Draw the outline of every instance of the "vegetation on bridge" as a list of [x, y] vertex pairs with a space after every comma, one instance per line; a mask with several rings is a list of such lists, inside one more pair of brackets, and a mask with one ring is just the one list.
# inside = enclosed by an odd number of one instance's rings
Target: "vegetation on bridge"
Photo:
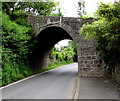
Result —
[[88, 25], [84, 25], [80, 31], [80, 34], [85, 35], [86, 35], [86, 39], [91, 39], [91, 38], [96, 40], [98, 44], [97, 44], [96, 48], [99, 53], [99, 57], [105, 61], [106, 65], [107, 68], [111, 70], [115, 68], [113, 67], [118, 64], [120, 64], [120, 3], [117, 3], [117, 2], [113, 4], [105, 4], [101, 3], [99, 6], [99, 9], [97, 11], [95, 16], [101, 18], [97, 21], [92, 23], [93, 24]]

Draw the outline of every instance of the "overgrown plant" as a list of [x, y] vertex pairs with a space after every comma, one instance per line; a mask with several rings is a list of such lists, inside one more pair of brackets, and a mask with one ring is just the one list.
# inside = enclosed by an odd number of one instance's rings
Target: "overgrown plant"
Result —
[[26, 18], [29, 14], [34, 14], [35, 16], [38, 12], [40, 14], [38, 15], [43, 15], [45, 16], [50, 15], [53, 10], [55, 9], [56, 5], [56, 3], [54, 2], [41, 2], [37, 3], [27, 2], [3, 2], [2, 5], [2, 11], [0, 11], [0, 14], [2, 14], [2, 53], [2, 81], [3, 79], [2, 85], [6, 85], [10, 83], [34, 74], [35, 73], [29, 63], [29, 59], [32, 52], [34, 48], [36, 41], [34, 41], [35, 32], [34, 32], [32, 27], [31, 26], [28, 22]]
[[98, 21], [94, 22], [93, 23], [89, 25], [85, 25], [81, 28], [80, 33], [80, 35], [85, 35], [86, 37], [86, 39], [92, 39], [97, 40], [95, 41], [99, 44], [97, 44], [96, 48], [99, 53], [99, 57], [105, 61], [107, 67], [109, 66], [108, 70], [109, 69], [112, 70], [116, 64], [120, 64], [120, 8], [119, 10], [120, 6], [120, 3], [117, 2], [113, 4], [109, 3], [109, 4], [100, 3], [100, 4], [95, 16], [96, 16], [100, 19]]
[[75, 43], [73, 41], [69, 41], [68, 46], [61, 46], [60, 50], [59, 48], [58, 50], [55, 46], [52, 50], [50, 56], [51, 60], [52, 58], [54, 62], [59, 62], [57, 61], [62, 62], [62, 61], [65, 62], [63, 61], [70, 62], [76, 62], [77, 60], [77, 49]]

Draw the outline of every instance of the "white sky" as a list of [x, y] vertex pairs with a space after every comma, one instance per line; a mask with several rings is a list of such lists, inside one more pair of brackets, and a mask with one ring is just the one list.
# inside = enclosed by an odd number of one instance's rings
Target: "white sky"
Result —
[[[62, 14], [63, 12], [64, 17], [78, 17], [77, 13], [77, 9], [78, 3], [80, 0], [55, 0], [60, 2], [59, 6], [61, 9]], [[85, 8], [86, 6], [85, 11], [86, 11], [88, 15], [92, 15], [97, 9], [98, 3], [101, 2], [105, 3], [112, 2], [112, 3], [116, 0], [85, 0]], [[62, 40], [64, 41], [60, 41], [56, 46], [58, 47], [63, 46], [67, 46], [68, 42], [68, 40]]]
[[57, 47], [60, 49], [61, 46], [67, 46], [69, 41], [70, 40], [66, 39], [64, 40], [63, 40], [59, 42], [54, 46]]
[[[55, 0], [60, 2], [59, 8], [60, 7], [62, 12], [65, 17], [78, 17], [77, 13], [77, 9], [78, 3], [80, 0]], [[85, 11], [89, 14], [91, 15], [91, 14], [97, 10], [98, 3], [97, 5], [97, 3], [101, 2], [106, 3], [110, 2], [114, 2], [116, 0], [85, 0], [85, 7], [86, 7]]]

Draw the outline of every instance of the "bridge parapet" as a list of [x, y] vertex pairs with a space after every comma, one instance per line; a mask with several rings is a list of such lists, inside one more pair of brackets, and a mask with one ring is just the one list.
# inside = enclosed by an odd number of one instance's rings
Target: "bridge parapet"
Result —
[[28, 16], [28, 21], [30, 22], [34, 29], [37, 35], [41, 32], [40, 31], [47, 27], [53, 26], [57, 26], [61, 27], [63, 24], [71, 27], [72, 29], [73, 30], [77, 32], [78, 32], [81, 27], [86, 23], [90, 24], [91, 23], [94, 21], [99, 20], [97, 19], [91, 18], [83, 19], [85, 18], [73, 17], [65, 17], [51, 16], [46, 16], [41, 19], [43, 20], [40, 20], [40, 17], [36, 16], [30, 16], [32, 15]]

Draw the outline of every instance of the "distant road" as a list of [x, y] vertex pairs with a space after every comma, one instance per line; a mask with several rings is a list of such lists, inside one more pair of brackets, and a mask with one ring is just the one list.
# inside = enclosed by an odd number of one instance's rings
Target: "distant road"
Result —
[[16, 84], [3, 89], [2, 91], [2, 95], [3, 99], [71, 99], [72, 97], [72, 92], [75, 79], [77, 75], [78, 68], [78, 64], [77, 63], [73, 63], [68, 65], [62, 66], [54, 70], [41, 74], [38, 75], [34, 77], [29, 79]]

